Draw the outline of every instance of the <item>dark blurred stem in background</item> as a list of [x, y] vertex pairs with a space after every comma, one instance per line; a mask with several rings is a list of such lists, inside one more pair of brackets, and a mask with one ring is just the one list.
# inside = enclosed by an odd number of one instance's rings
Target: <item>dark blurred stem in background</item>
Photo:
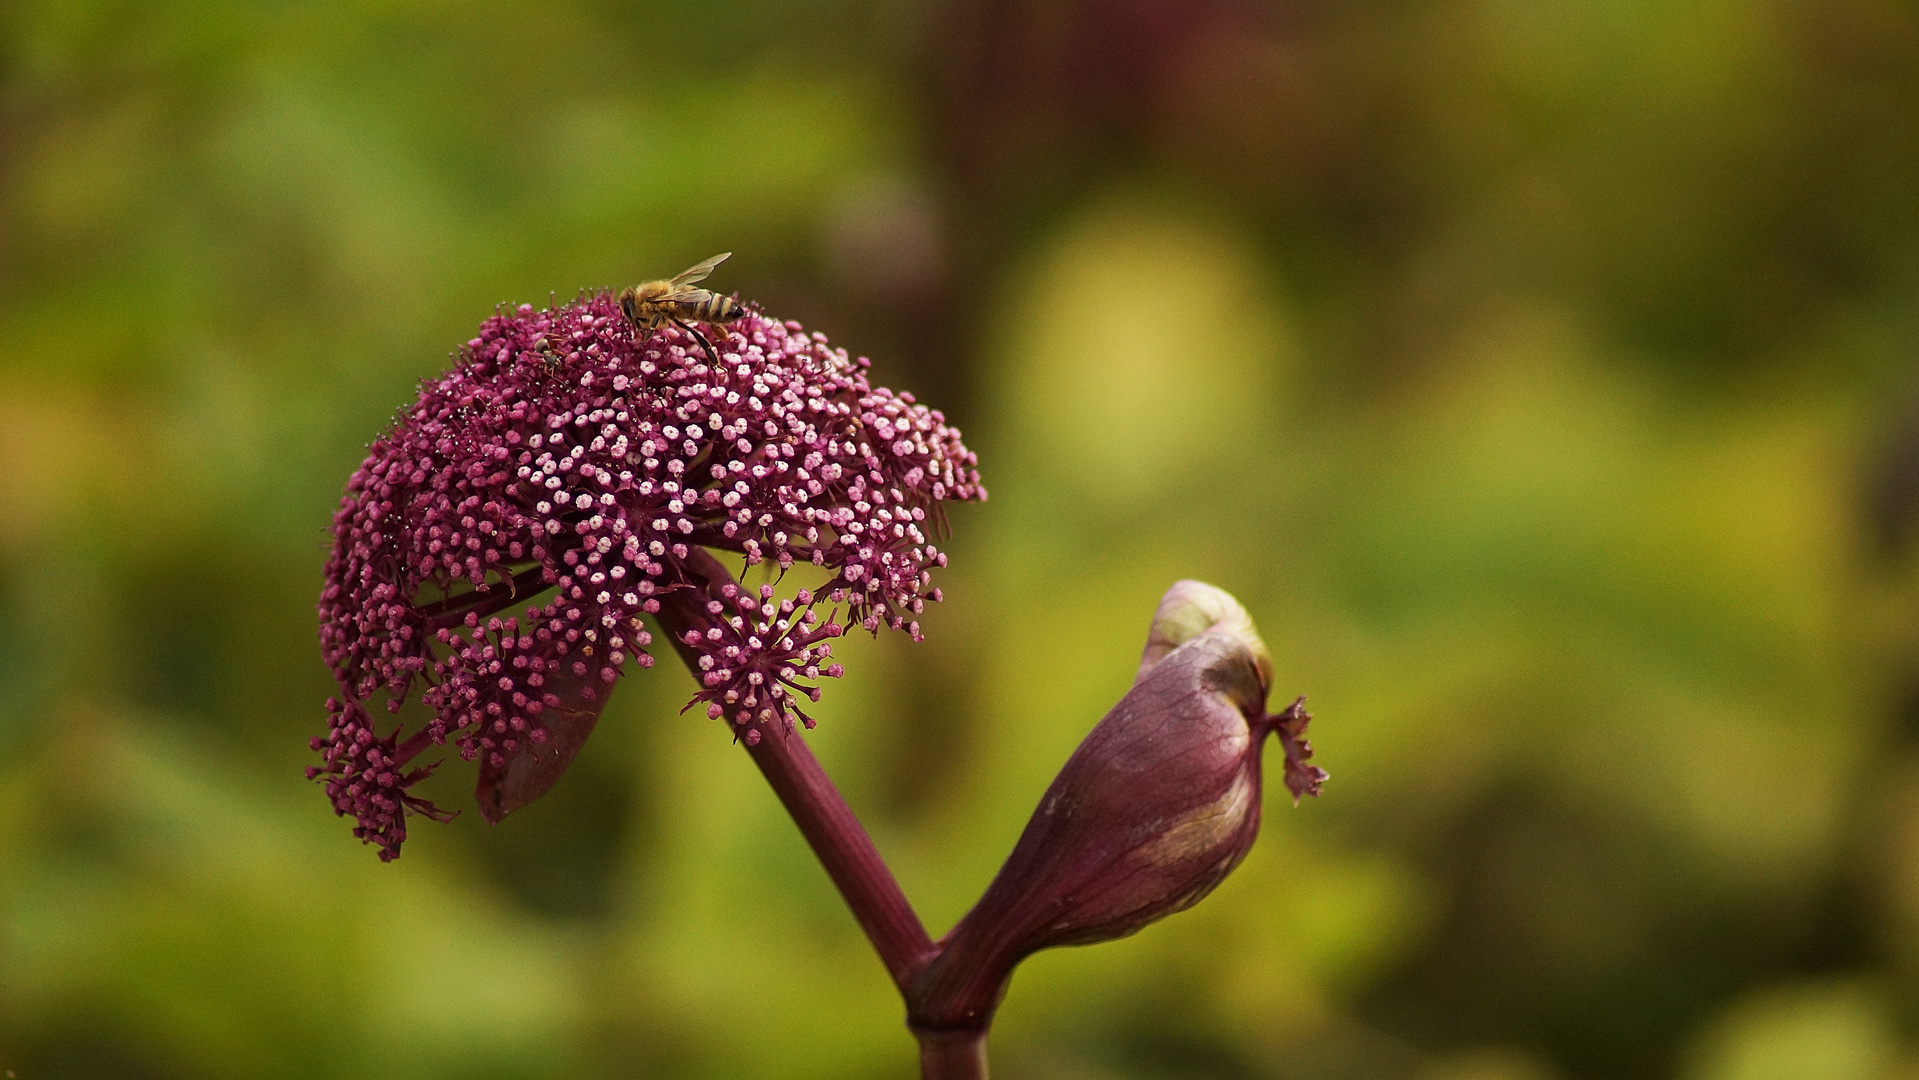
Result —
[[[939, 952], [870, 838], [796, 728], [783, 732], [771, 729], [755, 741], [739, 739], [811, 847], [881, 959], [910, 1010], [914, 980]], [[687, 631], [705, 628], [705, 600], [735, 581], [722, 564], [702, 549], [695, 548], [687, 561], [689, 568], [706, 579], [703, 593], [684, 590], [666, 595], [658, 615], [659, 624], [697, 681], [702, 671], [682, 640]], [[920, 1043], [923, 1080], [986, 1080], [985, 1042], [991, 1015], [975, 1030], [913, 1030]]]

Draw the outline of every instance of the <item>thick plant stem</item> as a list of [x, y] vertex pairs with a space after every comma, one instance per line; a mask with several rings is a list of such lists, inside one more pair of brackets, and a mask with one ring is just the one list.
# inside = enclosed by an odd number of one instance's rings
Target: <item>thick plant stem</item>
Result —
[[[784, 729], [772, 724], [739, 738], [832, 880], [895, 983], [911, 1017], [922, 1014], [923, 976], [940, 953], [869, 837], [796, 728]], [[977, 1026], [911, 1027], [920, 1044], [922, 1080], [987, 1080], [985, 1039], [995, 998], [979, 1013]], [[701, 668], [683, 639], [688, 632], [709, 626], [705, 598], [720, 594], [734, 579], [711, 554], [695, 547], [685, 563], [703, 589], [667, 593], [657, 614], [663, 630], [697, 679]]]
[[936, 952], [931, 939], [869, 837], [796, 730], [784, 732], [768, 731], [755, 743], [746, 744], [749, 753], [826, 870], [902, 992]]
[[987, 1080], [986, 1030], [915, 1030], [920, 1042], [922, 1080]]
[[[903, 996], [937, 951], [930, 937], [868, 835], [797, 730], [768, 726], [740, 739], [838, 889]], [[705, 622], [704, 598], [670, 593], [658, 614], [661, 625], [697, 679], [700, 671], [696, 657], [687, 651], [681, 635]], [[689, 569], [704, 579], [710, 596], [734, 581], [722, 564], [702, 549], [695, 548], [686, 561]]]

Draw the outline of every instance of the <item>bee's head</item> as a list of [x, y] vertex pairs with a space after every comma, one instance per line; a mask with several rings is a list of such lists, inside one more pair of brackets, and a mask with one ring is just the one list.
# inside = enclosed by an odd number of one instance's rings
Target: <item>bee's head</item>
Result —
[[628, 289], [619, 296], [619, 304], [626, 318], [630, 322], [637, 321], [635, 306], [636, 299], [634, 290]]

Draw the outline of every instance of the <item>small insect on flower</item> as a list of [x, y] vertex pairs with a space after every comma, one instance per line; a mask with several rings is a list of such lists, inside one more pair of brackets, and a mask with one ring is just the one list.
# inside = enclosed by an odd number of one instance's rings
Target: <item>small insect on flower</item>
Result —
[[725, 252], [698, 263], [671, 279], [644, 282], [623, 291], [619, 296], [619, 304], [637, 339], [642, 332], [650, 332], [669, 322], [699, 340], [709, 360], [717, 363], [711, 342], [691, 324], [702, 323], [722, 327], [739, 319], [744, 313], [743, 307], [733, 298], [690, 286], [704, 279], [732, 253]]

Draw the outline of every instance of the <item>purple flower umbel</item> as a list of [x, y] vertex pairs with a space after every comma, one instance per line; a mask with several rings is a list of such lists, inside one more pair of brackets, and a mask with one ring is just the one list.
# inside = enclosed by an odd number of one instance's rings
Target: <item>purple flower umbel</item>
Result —
[[[448, 373], [423, 385], [420, 398], [372, 448], [341, 499], [319, 612], [324, 655], [340, 686], [311, 776], [322, 780], [337, 812], [357, 818], [356, 834], [393, 859], [405, 837], [405, 811], [449, 816], [406, 791], [434, 767], [407, 768], [428, 745], [454, 741], [463, 759], [478, 760], [480, 812], [492, 822], [549, 790], [591, 732], [611, 688], [628, 664], [652, 665], [642, 613], [656, 614], [703, 683], [695, 698], [752, 744], [764, 726], [806, 722], [797, 699], [818, 700], [817, 678], [841, 675], [828, 641], [849, 627], [906, 629], [917, 640], [923, 602], [940, 599], [929, 572], [947, 560], [934, 544], [944, 499], [984, 499], [974, 457], [938, 412], [867, 382], [866, 364], [797, 325], [749, 314], [727, 328], [707, 327], [718, 362], [676, 327], [636, 339], [611, 296], [599, 293], [547, 312], [525, 307], [488, 319]], [[831, 576], [820, 588], [779, 599], [771, 583], [750, 591], [713, 572], [706, 549], [740, 553], [747, 565], [813, 563]], [[434, 717], [410, 735], [378, 733], [366, 705], [378, 696], [395, 712], [418, 680]]]

